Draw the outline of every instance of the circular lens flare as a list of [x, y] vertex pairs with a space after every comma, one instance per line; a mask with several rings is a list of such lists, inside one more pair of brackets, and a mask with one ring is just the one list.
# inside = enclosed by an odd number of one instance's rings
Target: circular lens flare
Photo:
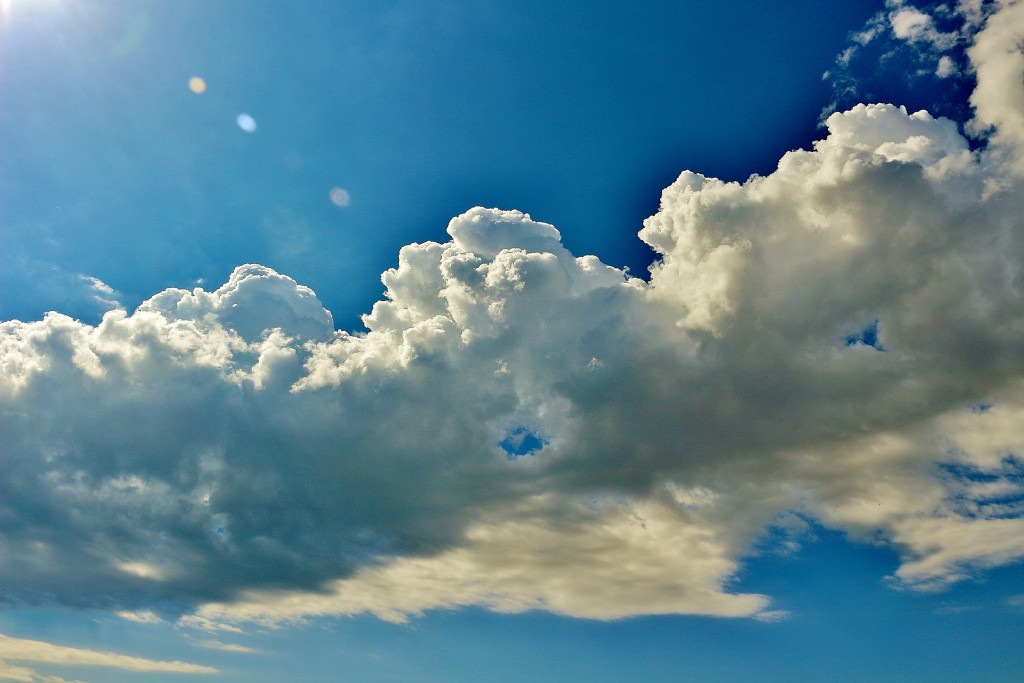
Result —
[[255, 119], [247, 113], [240, 113], [236, 120], [237, 124], [244, 132], [251, 133], [255, 131], [257, 127]]
[[329, 197], [332, 203], [340, 207], [347, 207], [350, 203], [350, 194], [343, 188], [335, 186], [329, 191]]

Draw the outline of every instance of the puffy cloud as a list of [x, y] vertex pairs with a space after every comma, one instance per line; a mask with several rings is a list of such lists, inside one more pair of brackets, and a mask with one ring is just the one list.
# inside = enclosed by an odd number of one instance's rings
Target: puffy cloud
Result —
[[976, 116], [970, 123], [976, 133], [992, 129], [992, 144], [1002, 147], [1013, 159], [1013, 169], [1018, 174], [1024, 173], [1024, 156], [1021, 152], [1024, 147], [1024, 89], [1020, 85], [1024, 78], [1024, 52], [1021, 47], [1024, 42], [1024, 3], [1007, 0], [999, 3], [1000, 8], [998, 16], [989, 22], [968, 51], [977, 76], [977, 85], [971, 97]]
[[227, 283], [215, 291], [208, 293], [198, 288], [191, 292], [179, 289], [169, 289], [143, 303], [139, 308], [140, 312], [158, 314], [168, 321], [216, 322], [250, 342], [259, 339], [264, 331], [272, 328], [300, 339], [326, 339], [333, 331], [333, 321], [330, 313], [323, 308], [312, 290], [266, 267], [257, 265], [246, 265], [235, 269]]
[[368, 612], [397, 621], [427, 610], [474, 604], [501, 611], [537, 609], [596, 619], [665, 612], [779, 618], [768, 597], [734, 591], [734, 577], [764, 531], [801, 515], [862, 540], [892, 544], [903, 560], [891, 580], [909, 588], [934, 589], [1024, 556], [1019, 423], [1024, 413], [1024, 197], [1017, 172], [1024, 146], [1012, 114], [1024, 89], [1008, 46], [1024, 25], [1018, 3], [1005, 3], [981, 31], [970, 54], [981, 83], [1002, 78], [1003, 95], [976, 95], [977, 125], [994, 128], [987, 149], [973, 152], [952, 121], [890, 105], [859, 105], [827, 118], [827, 135], [810, 150], [789, 152], [771, 175], [731, 184], [686, 171], [663, 193], [661, 207], [639, 234], [659, 254], [648, 283], [562, 247], [557, 229], [516, 211], [476, 208], [450, 221], [448, 242], [407, 245], [382, 279], [387, 293], [364, 318], [365, 333], [334, 332], [332, 319], [311, 290], [261, 265], [242, 266], [216, 291], [170, 289], [130, 313], [114, 309], [93, 326], [59, 315], [0, 325], [0, 400], [5, 420], [1, 568], [6, 599], [107, 605], [145, 621], [157, 605], [196, 610], [181, 625], [231, 632], [234, 623]]
[[936, 27], [934, 19], [929, 15], [914, 7], [898, 6], [888, 17], [891, 28], [896, 38], [913, 43], [924, 42], [940, 50], [947, 50], [957, 43], [959, 37], [956, 33], [939, 31]]
[[958, 75], [958, 70], [954, 61], [947, 55], [943, 55], [939, 60], [936, 66], [935, 75], [941, 78], [948, 78], [952, 76]]

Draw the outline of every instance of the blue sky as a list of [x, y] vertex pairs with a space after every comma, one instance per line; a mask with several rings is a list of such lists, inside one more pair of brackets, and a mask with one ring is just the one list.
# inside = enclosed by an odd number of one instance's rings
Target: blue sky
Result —
[[109, 2], [0, 0], [0, 321], [2, 464], [0, 468], [0, 681], [506, 680], [1011, 681], [1024, 666], [1016, 644], [1024, 630], [1024, 345], [1024, 187], [1022, 2], [677, 3], [425, 2]]
[[[14, 2], [7, 20], [4, 143], [12, 169], [5, 177], [10, 238], [22, 256], [18, 298], [4, 300], [4, 317], [30, 318], [62, 305], [66, 296], [44, 279], [56, 260], [65, 273], [93, 272], [136, 304], [163, 288], [224, 280], [234, 266], [247, 261], [270, 265], [312, 287], [348, 329], [380, 294], [379, 277], [406, 243], [443, 238], [446, 221], [474, 205], [520, 208], [559, 227], [573, 253], [595, 253], [606, 262], [644, 274], [651, 252], [634, 237], [641, 221], [657, 209], [658, 192], [687, 167], [730, 180], [770, 171], [782, 153], [814, 140], [820, 107], [831, 95], [820, 77], [854, 28], [878, 9], [872, 3], [721, 6], [715, 9], [672, 3], [630, 9], [613, 4], [573, 8], [554, 3], [304, 3], [288, 10], [274, 3], [228, 2], [183, 8], [177, 3], [36, 3], [31, 9]], [[328, 192], [339, 185], [353, 197], [343, 212], [329, 202]], [[251, 113], [258, 133], [247, 137], [234, 123], [239, 112]], [[209, 86], [200, 98], [187, 89], [188, 78], [199, 75]], [[122, 249], [149, 260], [144, 270], [122, 257]]]

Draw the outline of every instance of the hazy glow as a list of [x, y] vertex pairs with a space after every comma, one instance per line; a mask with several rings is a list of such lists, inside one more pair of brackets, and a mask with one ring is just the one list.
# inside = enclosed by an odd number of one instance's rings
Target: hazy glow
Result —
[[61, 0], [0, 0], [0, 20], [4, 20], [8, 18], [13, 14], [15, 10], [26, 11], [36, 10], [42, 8], [51, 9], [61, 4]]
[[189, 87], [192, 92], [200, 95], [206, 91], [207, 85], [204, 79], [198, 76], [193, 76], [189, 81]]

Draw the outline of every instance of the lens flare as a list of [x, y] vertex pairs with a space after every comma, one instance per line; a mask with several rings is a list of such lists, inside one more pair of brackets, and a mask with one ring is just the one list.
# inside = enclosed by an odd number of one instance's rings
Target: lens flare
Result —
[[350, 202], [350, 196], [347, 190], [343, 188], [335, 186], [330, 190], [329, 195], [330, 201], [337, 206], [342, 207], [348, 206]]
[[247, 113], [241, 113], [236, 117], [236, 122], [240, 129], [248, 133], [252, 133], [256, 130], [257, 126], [255, 119]]

